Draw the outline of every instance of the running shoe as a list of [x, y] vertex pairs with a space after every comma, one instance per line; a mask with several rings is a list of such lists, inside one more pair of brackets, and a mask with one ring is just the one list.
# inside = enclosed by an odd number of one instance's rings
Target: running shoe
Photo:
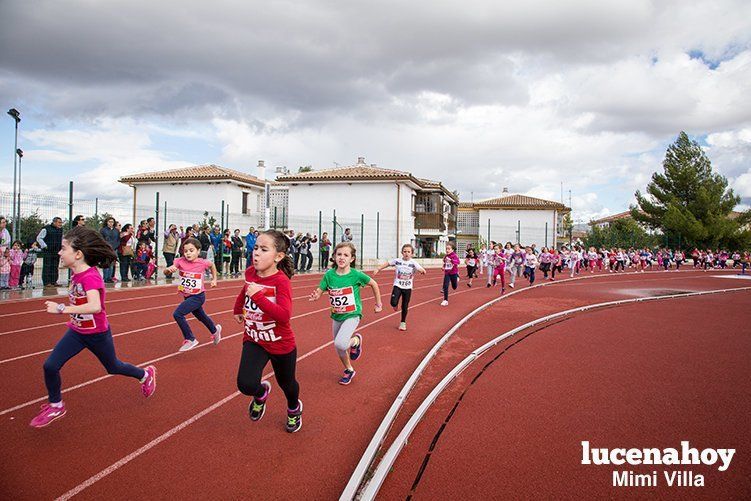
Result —
[[145, 368], [146, 375], [144, 380], [141, 385], [142, 392], [144, 397], [148, 398], [155, 392], [156, 386], [156, 370], [155, 366], [151, 365]]
[[261, 384], [265, 389], [264, 398], [260, 400], [254, 397], [249, 407], [249, 414], [251, 421], [258, 421], [262, 418], [265, 413], [266, 402], [270, 393], [271, 389], [271, 384], [267, 381], [262, 381]]
[[360, 358], [362, 353], [362, 346], [363, 342], [361, 334], [356, 334], [353, 336], [359, 340], [356, 346], [350, 347], [349, 352], [349, 356], [350, 360], [354, 361]]
[[511, 284], [508, 284], [510, 288], [514, 288], [514, 284], [510, 283]]
[[298, 406], [296, 410], [287, 410], [287, 416], [286, 431], [289, 433], [294, 433], [300, 430], [302, 426], [302, 417], [303, 405], [301, 401], [302, 400], [298, 400]]
[[67, 412], [64, 404], [60, 407], [54, 407], [48, 403], [41, 405], [41, 411], [34, 417], [30, 423], [30, 427], [39, 428], [45, 427], [50, 424], [55, 420], [63, 417]]
[[350, 383], [352, 379], [356, 373], [356, 371], [352, 370], [345, 369], [343, 375], [339, 380], [339, 384], [346, 385], [350, 384]]
[[405, 331], [407, 330], [407, 326], [406, 322], [400, 322], [398, 330], [399, 329], [401, 331]]
[[440, 303], [441, 306], [448, 306], [448, 304], [449, 304], [447, 300], [445, 300]]
[[189, 351], [196, 347], [200, 343], [196, 340], [198, 339], [189, 340], [185, 339], [183, 343], [179, 349], [179, 352], [184, 352]]
[[218, 345], [220, 342], [222, 338], [221, 334], [222, 330], [222, 326], [220, 324], [216, 324], [216, 331], [215, 333], [211, 335], [213, 342], [214, 345]]

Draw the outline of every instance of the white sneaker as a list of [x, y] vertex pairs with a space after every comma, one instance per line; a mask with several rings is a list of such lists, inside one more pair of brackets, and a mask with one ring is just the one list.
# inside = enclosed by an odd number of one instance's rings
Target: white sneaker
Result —
[[446, 306], [448, 305], [448, 301], [446, 300], [443, 301], [439, 304], [442, 306]]
[[216, 324], [216, 331], [212, 336], [213, 343], [214, 345], [218, 345], [223, 337], [221, 335], [222, 327], [220, 324]]
[[513, 283], [509, 283], [508, 285], [510, 288], [514, 288], [514, 284]]
[[199, 342], [195, 339], [193, 340], [185, 340], [182, 345], [179, 349], [179, 352], [184, 352], [189, 351], [198, 346]]
[[406, 331], [407, 329], [407, 327], [406, 322], [400, 322], [399, 328], [397, 328], [401, 331]]

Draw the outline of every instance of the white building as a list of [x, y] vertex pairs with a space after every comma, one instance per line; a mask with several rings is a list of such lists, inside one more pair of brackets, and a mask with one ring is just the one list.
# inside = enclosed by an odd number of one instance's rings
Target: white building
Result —
[[345, 228], [350, 228], [354, 237], [353, 241], [360, 249], [360, 242], [367, 258], [384, 258], [398, 255], [402, 244], [411, 243], [418, 249], [418, 255], [428, 257], [445, 250], [445, 243], [455, 235], [457, 196], [438, 182], [417, 178], [408, 172], [381, 168], [366, 164], [364, 157], [359, 157], [357, 163], [351, 166], [279, 176], [277, 182], [288, 187], [289, 212], [288, 227], [298, 231], [315, 233], [328, 232], [331, 239], [335, 231], [338, 242]]
[[505, 187], [501, 197], [470, 203], [462, 203], [460, 207], [458, 245], [462, 253], [469, 242], [475, 246], [492, 241], [503, 243], [510, 242], [525, 245], [535, 244], [537, 248], [555, 246], [564, 243], [558, 240], [562, 237], [562, 217], [571, 210], [561, 203], [523, 195], [510, 194]]
[[[218, 222], [224, 220], [224, 227], [232, 229], [239, 228], [244, 235], [250, 226], [259, 227], [263, 226], [263, 217], [265, 206], [265, 180], [246, 173], [210, 164], [163, 171], [142, 173], [123, 177], [118, 181], [133, 187], [133, 224], [149, 217], [154, 217], [156, 210], [156, 194], [159, 193], [160, 230], [164, 229], [164, 222], [186, 227], [196, 223], [202, 223], [204, 219], [213, 218]], [[259, 161], [258, 168], [263, 178], [265, 169], [263, 161]]]

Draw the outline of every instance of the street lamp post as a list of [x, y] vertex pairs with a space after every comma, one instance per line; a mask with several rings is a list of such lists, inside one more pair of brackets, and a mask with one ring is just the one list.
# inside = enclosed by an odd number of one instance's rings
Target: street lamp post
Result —
[[17, 235], [16, 239], [20, 240], [21, 238], [21, 182], [22, 166], [23, 150], [17, 147], [16, 152], [18, 159], [18, 191], [17, 195], [18, 199], [17, 204], [17, 218], [14, 222], [14, 228], [17, 228]]
[[17, 165], [16, 150], [18, 150], [18, 125], [21, 120], [19, 111], [12, 107], [7, 113], [9, 115], [15, 120], [15, 136], [14, 159], [13, 191], [13, 207], [12, 211], [13, 225], [13, 236], [14, 240], [18, 238], [17, 224], [18, 218], [15, 213], [16, 207], [15, 200], [16, 202], [17, 172]]

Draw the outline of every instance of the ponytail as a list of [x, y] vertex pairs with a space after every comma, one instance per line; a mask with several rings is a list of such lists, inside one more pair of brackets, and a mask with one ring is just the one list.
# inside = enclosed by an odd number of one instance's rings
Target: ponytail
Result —
[[277, 268], [283, 272], [287, 277], [291, 279], [295, 272], [294, 262], [290, 257], [288, 253], [289, 247], [289, 238], [281, 232], [277, 230], [268, 230], [261, 233], [262, 234], [271, 237], [274, 243], [274, 246], [277, 252], [284, 253], [284, 258], [276, 264]]
[[112, 248], [103, 238], [99, 232], [90, 228], [83, 226], [76, 226], [65, 234], [64, 238], [74, 250], [82, 252], [86, 264], [93, 267], [109, 268], [117, 260], [117, 256]]

